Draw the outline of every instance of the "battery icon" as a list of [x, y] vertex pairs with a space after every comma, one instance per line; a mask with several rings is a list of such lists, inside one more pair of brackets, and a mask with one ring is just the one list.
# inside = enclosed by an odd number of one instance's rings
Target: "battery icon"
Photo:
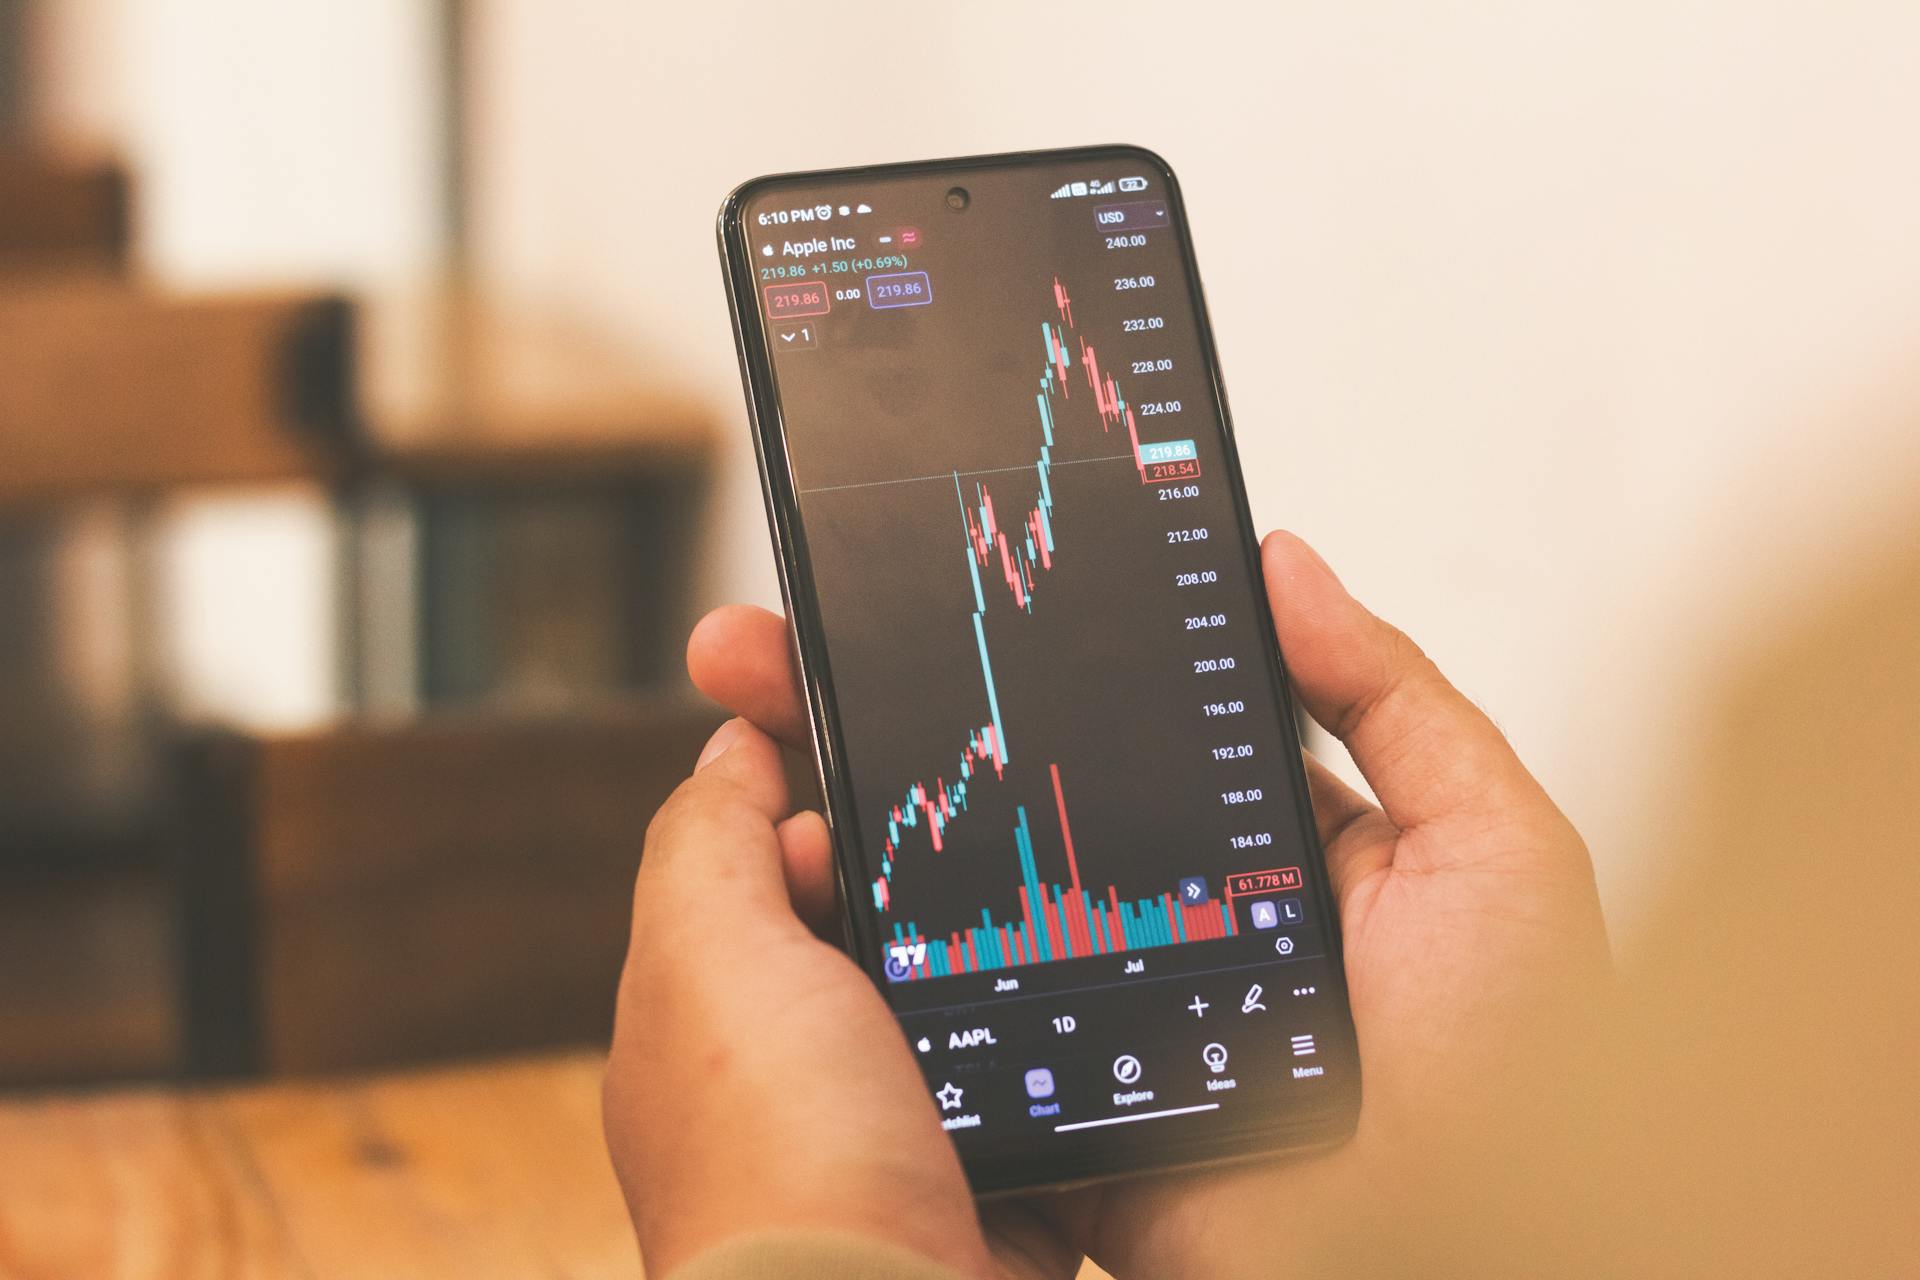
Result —
[[1121, 192], [1135, 192], [1145, 190], [1149, 184], [1144, 177], [1132, 176], [1119, 179], [1118, 186]]
[[1070, 184], [1071, 195], [1076, 196], [1084, 196], [1088, 194], [1088, 186], [1086, 182], [1080, 181], [1075, 181]]

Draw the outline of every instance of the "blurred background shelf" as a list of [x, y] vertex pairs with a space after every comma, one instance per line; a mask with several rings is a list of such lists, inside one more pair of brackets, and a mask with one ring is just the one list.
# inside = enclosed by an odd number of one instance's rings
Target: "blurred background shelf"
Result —
[[22, 283], [0, 279], [0, 350], [5, 350], [6, 377], [0, 379], [0, 511], [95, 498], [126, 499], [193, 487], [337, 479], [345, 474], [357, 430], [351, 369], [353, 308], [343, 296], [320, 294], [180, 296], [101, 278], [67, 279], [37, 275]]
[[0, 878], [0, 1084], [77, 1083], [172, 1074], [184, 1060], [186, 1033], [183, 993], [170, 957], [176, 945], [174, 891], [157, 869], [130, 857], [109, 868], [92, 863], [24, 874], [18, 867]]
[[[6, 141], [0, 127], [0, 199], [0, 272], [9, 275], [118, 272], [126, 265], [131, 245], [129, 180], [123, 168], [109, 159], [80, 157]], [[0, 17], [0, 45], [12, 52], [18, 42]], [[4, 125], [6, 102], [0, 100], [0, 126]], [[0, 82], [8, 79], [7, 69], [0, 65]], [[19, 5], [9, 2], [0, 9], [17, 9]]]
[[191, 1068], [200, 1074], [304, 1074], [568, 1043], [603, 1043], [608, 1036], [641, 838], [653, 812], [686, 772], [720, 717], [709, 708], [667, 703], [525, 722], [449, 715], [387, 728], [362, 724], [298, 735], [221, 736], [184, 752], [177, 848]]
[[534, 320], [453, 285], [382, 297], [331, 287], [252, 291], [162, 286], [135, 271], [129, 214], [136, 186], [118, 166], [10, 142], [0, 157], [0, 1085], [190, 1075], [328, 1071], [605, 1039], [645, 822], [718, 720], [688, 700], [677, 657], [693, 601], [688, 586], [717, 442], [712, 412], [630, 351], [566, 321]]
[[636, 376], [633, 358], [568, 325], [520, 321], [455, 293], [388, 300], [369, 309], [363, 366], [370, 427], [361, 465], [339, 501], [350, 526], [345, 552], [354, 561], [348, 698], [365, 711], [404, 712], [427, 706], [490, 704], [542, 708], [595, 695], [609, 696], [678, 679], [678, 638], [691, 620], [688, 584], [718, 443], [712, 410], [692, 397]]

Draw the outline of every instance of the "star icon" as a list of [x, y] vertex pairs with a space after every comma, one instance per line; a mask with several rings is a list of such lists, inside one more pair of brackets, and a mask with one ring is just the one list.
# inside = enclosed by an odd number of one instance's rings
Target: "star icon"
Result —
[[949, 1082], [936, 1092], [943, 1110], [956, 1110], [961, 1107], [964, 1090]]

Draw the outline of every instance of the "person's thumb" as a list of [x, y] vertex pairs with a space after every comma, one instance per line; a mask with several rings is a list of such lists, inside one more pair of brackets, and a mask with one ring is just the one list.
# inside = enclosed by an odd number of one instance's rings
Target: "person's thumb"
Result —
[[1263, 568], [1284, 661], [1298, 696], [1315, 720], [1344, 743], [1393, 824], [1404, 832], [1458, 817], [1563, 819], [1491, 720], [1450, 682], [1408, 637], [1357, 602], [1313, 549], [1291, 533], [1275, 532], [1262, 543]]
[[765, 733], [743, 719], [723, 723], [703, 751], [693, 773], [660, 808], [649, 825], [636, 886], [634, 928], [674, 929], [690, 925], [711, 932], [717, 914], [724, 913], [730, 930], [766, 923], [803, 930], [789, 901], [776, 823], [785, 815], [790, 798], [778, 746]]

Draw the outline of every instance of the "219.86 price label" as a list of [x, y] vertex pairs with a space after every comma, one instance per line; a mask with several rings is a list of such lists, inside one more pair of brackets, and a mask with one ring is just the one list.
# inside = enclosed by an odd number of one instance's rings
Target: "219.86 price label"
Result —
[[767, 286], [764, 292], [766, 310], [769, 319], [776, 320], [828, 314], [831, 306], [828, 289], [824, 282], [808, 281], [792, 283], [780, 283]]

